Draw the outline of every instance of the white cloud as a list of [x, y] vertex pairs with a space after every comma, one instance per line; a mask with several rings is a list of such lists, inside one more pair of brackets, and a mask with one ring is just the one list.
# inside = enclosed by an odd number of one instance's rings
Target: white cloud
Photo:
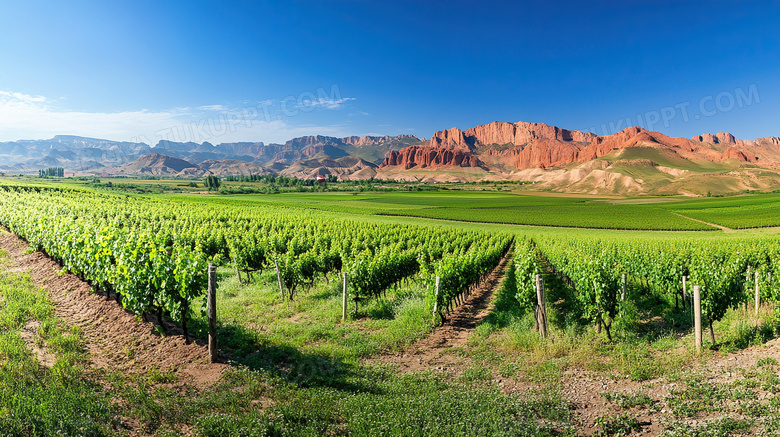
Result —
[[68, 134], [124, 140], [140, 135], [142, 131], [158, 129], [176, 122], [177, 118], [182, 115], [182, 111], [161, 111], [155, 112], [144, 110], [107, 113], [58, 110], [45, 97], [28, 95], [24, 93], [0, 91], [0, 141], [10, 141], [20, 139], [36, 139], [49, 138], [58, 134]]
[[[47, 139], [59, 134], [75, 135], [125, 141], [138, 141], [153, 145], [162, 139], [202, 142], [207, 141], [214, 143], [245, 141], [282, 142], [298, 136], [319, 134], [337, 136], [349, 135], [340, 125], [320, 125], [311, 122], [316, 120], [315, 112], [299, 110], [291, 112], [281, 108], [278, 102], [268, 101], [242, 108], [231, 108], [221, 105], [205, 105], [195, 109], [183, 107], [159, 111], [140, 110], [116, 112], [94, 112], [76, 111], [60, 108], [53, 101], [42, 96], [35, 96], [16, 92], [0, 91], [0, 141], [12, 141], [20, 139]], [[352, 98], [325, 99], [321, 98], [312, 102], [317, 107], [327, 109], [337, 109]]]
[[217, 104], [215, 105], [210, 105], [200, 106], [198, 109], [206, 111], [223, 111], [228, 110], [228, 108], [222, 105]]
[[332, 110], [339, 109], [342, 107], [344, 102], [355, 100], [355, 98], [348, 98], [332, 99], [320, 98], [313, 102], [312, 106], [319, 107]]
[[16, 92], [12, 92], [0, 91], [0, 101], [15, 102], [22, 105], [29, 104], [38, 103], [42, 103], [46, 102], [46, 98], [42, 96], [33, 96], [21, 93]]

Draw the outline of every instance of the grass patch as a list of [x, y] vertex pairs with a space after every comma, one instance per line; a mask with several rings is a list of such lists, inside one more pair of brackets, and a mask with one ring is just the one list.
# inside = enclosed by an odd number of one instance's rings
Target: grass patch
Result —
[[668, 429], [662, 435], [668, 437], [709, 436], [720, 437], [725, 437], [737, 435], [750, 435], [754, 421], [749, 419], [737, 419], [729, 417], [712, 419], [708, 420], [702, 425], [694, 426], [681, 422], [673, 422]]
[[[45, 292], [33, 286], [28, 277], [0, 273], [0, 429], [4, 435], [50, 436], [55, 435], [108, 435], [114, 426], [113, 405], [100, 386], [85, 377], [87, 356], [83, 348], [78, 330], [66, 330], [55, 317], [54, 309]], [[37, 333], [42, 343], [58, 358], [51, 368], [41, 366], [20, 335], [23, 326], [30, 320], [36, 320], [41, 323]]]
[[598, 428], [593, 435], [601, 437], [612, 436], [626, 436], [642, 430], [642, 425], [636, 418], [626, 413], [615, 416], [601, 416], [596, 418], [594, 422], [595, 426]]
[[565, 281], [553, 274], [546, 274], [545, 285], [548, 302], [549, 338], [543, 341], [534, 329], [535, 323], [533, 314], [523, 312], [508, 281], [499, 287], [493, 312], [478, 326], [470, 344], [478, 350], [494, 350], [501, 354], [496, 374], [520, 376], [530, 381], [559, 381], [562, 372], [573, 367], [599, 373], [620, 379], [627, 377], [634, 381], [644, 381], [679, 372], [700, 358], [695, 355], [692, 347], [685, 346], [680, 337], [679, 332], [690, 328], [684, 321], [687, 317], [682, 309], [675, 310], [663, 299], [641, 288], [631, 292], [612, 328], [615, 342], [608, 342], [603, 334], [597, 333], [595, 328], [585, 322], [574, 291]]
[[[426, 291], [423, 284], [414, 282], [388, 290], [385, 298], [372, 299], [360, 304], [356, 320], [354, 313], [354, 303], [349, 301], [348, 321], [342, 322], [341, 281], [320, 279], [309, 289], [298, 293], [294, 301], [283, 301], [280, 297], [275, 273], [271, 270], [255, 276], [255, 281], [247, 285], [239, 284], [237, 278], [229, 269], [220, 268], [217, 298], [219, 313], [219, 334], [222, 348], [238, 362], [254, 368], [284, 365], [291, 355], [315, 356], [327, 362], [356, 364], [360, 359], [373, 356], [384, 350], [395, 351], [409, 345], [432, 329], [430, 311], [424, 297]], [[193, 332], [205, 337], [208, 323], [201, 313], [192, 320]]]

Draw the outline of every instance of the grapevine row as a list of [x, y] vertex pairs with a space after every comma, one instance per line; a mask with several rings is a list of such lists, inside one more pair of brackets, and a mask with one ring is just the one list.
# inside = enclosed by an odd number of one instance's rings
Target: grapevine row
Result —
[[508, 243], [507, 237], [429, 227], [382, 224], [331, 218], [309, 212], [277, 210], [261, 204], [180, 199], [175, 201], [125, 197], [78, 190], [0, 185], [0, 222], [25, 239], [36, 249], [46, 251], [66, 268], [102, 290], [115, 292], [125, 307], [134, 313], [165, 312], [185, 327], [192, 301], [200, 297], [205, 290], [205, 272], [208, 261], [231, 266], [241, 272], [277, 266], [284, 293], [291, 299], [300, 288], [332, 273], [349, 270], [352, 292], [359, 299], [377, 297], [388, 287], [405, 278], [436, 273], [445, 278], [446, 301], [466, 284], [496, 265]]
[[[703, 315], [713, 334], [712, 323], [721, 319], [729, 309], [753, 298], [752, 286], [754, 277], [749, 272], [757, 273], [762, 300], [780, 301], [780, 285], [774, 278], [780, 266], [780, 241], [774, 238], [766, 238], [758, 241], [751, 239], [733, 239], [722, 241], [687, 241], [660, 239], [620, 240], [616, 239], [563, 238], [547, 237], [537, 241], [525, 240], [516, 245], [514, 261], [514, 279], [518, 301], [523, 307], [532, 308], [535, 304], [533, 277], [541, 272], [541, 259], [545, 260], [553, 272], [559, 274], [572, 285], [585, 316], [590, 322], [603, 326], [609, 338], [611, 322], [619, 312], [621, 291], [624, 273], [632, 281], [660, 294], [666, 294], [678, 301], [682, 293], [682, 277], [687, 276], [689, 284], [701, 285]], [[780, 306], [776, 305], [777, 316], [780, 317]]]

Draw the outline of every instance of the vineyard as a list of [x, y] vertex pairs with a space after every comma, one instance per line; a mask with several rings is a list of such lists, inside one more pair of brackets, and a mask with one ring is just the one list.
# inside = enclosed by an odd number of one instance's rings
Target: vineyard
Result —
[[0, 186], [0, 223], [61, 263], [64, 268], [92, 284], [95, 289], [111, 294], [128, 310], [139, 315], [150, 313], [167, 316], [181, 323], [187, 337], [187, 323], [194, 309], [191, 304], [205, 293], [207, 262], [231, 266], [241, 279], [241, 272], [249, 280], [252, 273], [271, 267], [277, 270], [281, 297], [292, 301], [298, 292], [318, 279], [349, 271], [349, 288], [354, 302], [376, 298], [399, 281], [413, 277], [432, 283], [434, 276], [440, 276], [443, 285], [439, 296], [429, 287], [430, 306], [447, 307], [467, 287], [495, 266], [509, 247], [512, 239], [507, 235], [489, 235], [478, 232], [451, 232], [430, 227], [370, 224], [340, 220], [323, 221], [311, 214], [292, 214], [265, 208], [230, 208], [194, 202], [179, 203], [105, 195], [78, 191], [10, 186]]
[[[67, 187], [0, 184], [0, 224], [91, 285], [93, 291], [115, 301], [140, 319], [164, 320], [187, 340], [203, 340], [205, 322], [202, 310], [210, 262], [219, 267], [221, 349], [237, 370], [225, 382], [247, 384], [248, 397], [273, 396], [279, 404], [269, 415], [246, 406], [233, 412], [236, 401], [210, 399], [225, 415], [211, 415], [205, 405], [196, 420], [197, 435], [248, 435], [236, 429], [265, 428], [256, 435], [374, 434], [379, 420], [386, 434], [411, 433], [470, 435], [478, 422], [482, 436], [506, 432], [530, 435], [571, 433], [573, 406], [561, 397], [562, 369], [606, 372], [618, 381], [647, 381], [679, 366], [686, 366], [722, 347], [762, 343], [773, 336], [780, 292], [776, 277], [780, 262], [780, 240], [769, 232], [757, 236], [744, 233], [610, 232], [549, 228], [517, 228], [459, 223], [433, 223], [386, 216], [387, 210], [419, 212], [422, 198], [385, 197], [383, 211], [364, 212], [369, 201], [344, 196], [302, 197], [295, 202], [195, 196], [131, 196]], [[434, 376], [395, 376], [396, 370], [366, 365], [363, 360], [383, 360], [387, 353], [406, 361], [404, 349], [450, 318], [448, 311], [462, 307], [481, 282], [507, 265], [495, 305], [468, 344], [458, 346]], [[470, 206], [456, 209], [451, 198], [434, 196], [428, 212], [454, 211], [465, 216], [480, 210], [496, 221], [517, 214], [517, 207], [502, 207], [503, 196], [476, 197]], [[702, 354], [669, 352], [694, 349], [687, 335], [692, 326], [692, 286], [699, 286], [708, 347]], [[547, 384], [531, 396], [493, 385], [497, 378]], [[142, 422], [148, 435], [195, 419], [180, 418]], [[759, 311], [772, 323], [750, 327], [734, 318], [758, 317]], [[441, 410], [440, 416], [420, 415], [412, 425], [406, 420], [421, 408]], [[257, 387], [254, 378], [275, 378], [273, 393]], [[342, 287], [346, 284], [351, 312], [342, 320]], [[546, 289], [544, 317], [540, 316], [539, 283]], [[344, 202], [355, 215], [332, 213]], [[714, 199], [708, 203], [728, 208], [735, 201]], [[464, 410], [473, 410], [467, 425], [460, 421]], [[693, 413], [676, 406], [675, 418]], [[596, 217], [597, 204], [582, 205]], [[314, 405], [327, 405], [316, 415], [309, 410]], [[243, 374], [243, 365], [257, 373]], [[413, 379], [412, 402], [407, 392]], [[98, 417], [110, 417], [105, 407]]]
[[762, 196], [712, 199], [684, 202], [676, 207], [675, 211], [687, 216], [708, 222], [715, 223], [734, 229], [763, 227], [780, 225], [780, 215], [778, 215], [778, 206], [780, 202], [780, 197], [776, 194]]
[[[716, 230], [711, 226], [676, 215], [676, 203], [664, 204], [614, 204], [598, 199], [531, 196], [490, 192], [482, 193], [455, 191], [432, 193], [397, 193], [342, 195], [325, 194], [314, 196], [281, 195], [269, 198], [265, 197], [247, 196], [243, 198], [281, 207], [294, 207], [343, 213], [367, 214], [403, 217], [415, 217], [472, 222], [581, 228], [689, 231]], [[770, 203], [769, 208], [777, 207], [777, 203]]]
[[[338, 277], [342, 271], [349, 273], [349, 287], [354, 303], [381, 297], [384, 291], [405, 279], [421, 280], [427, 285], [429, 307], [451, 307], [453, 300], [497, 264], [513, 240], [507, 235], [467, 231], [447, 231], [440, 228], [368, 223], [337, 219], [325, 220], [311, 213], [294, 213], [260, 204], [236, 203], [230, 207], [217, 203], [132, 198], [77, 190], [6, 185], [0, 186], [0, 222], [101, 291], [113, 295], [129, 312], [163, 314], [182, 324], [186, 334], [193, 302], [204, 295], [207, 262], [228, 266], [248, 282], [254, 273], [273, 267], [278, 273], [280, 297], [288, 300], [320, 278]], [[754, 298], [746, 277], [754, 271], [763, 300], [776, 301], [780, 296], [773, 277], [780, 262], [780, 251], [775, 240], [731, 240], [727, 243], [657, 239], [638, 243], [621, 239], [596, 239], [543, 236], [532, 240], [526, 237], [516, 245], [514, 262], [520, 306], [531, 308], [534, 297], [532, 276], [542, 273], [542, 259], [555, 274], [564, 276], [576, 290], [586, 318], [610, 333], [609, 326], [618, 313], [622, 277], [680, 301], [682, 297], [682, 276], [703, 288], [704, 316], [711, 325], [722, 317], [726, 310]], [[440, 277], [441, 294], [433, 295], [434, 277]]]
[[[429, 307], [450, 308], [459, 295], [497, 265], [513, 241], [508, 235], [468, 231], [448, 231], [441, 228], [369, 223], [337, 219], [324, 220], [313, 213], [294, 213], [260, 204], [238, 203], [230, 207], [217, 203], [136, 198], [65, 189], [2, 185], [0, 191], [0, 222], [33, 246], [60, 261], [64, 268], [91, 283], [95, 289], [113, 295], [129, 312], [164, 315], [181, 324], [186, 334], [194, 303], [204, 295], [207, 262], [232, 267], [240, 280], [250, 281], [253, 273], [271, 268], [278, 272], [279, 292], [282, 299], [293, 300], [298, 292], [321, 278], [338, 278], [341, 272], [348, 272], [350, 296], [355, 303], [381, 297], [386, 290], [404, 280], [420, 280], [427, 286]], [[605, 238], [596, 239], [543, 236], [532, 239], [525, 237], [515, 245], [514, 269], [519, 306], [532, 309], [535, 298], [533, 278], [546, 268], [567, 280], [575, 290], [585, 318], [605, 331], [611, 340], [610, 325], [620, 312], [620, 292], [625, 274], [630, 282], [679, 302], [683, 300], [682, 277], [703, 288], [703, 313], [711, 328], [729, 309], [753, 299], [750, 272], [754, 272], [763, 301], [778, 301], [780, 292], [772, 278], [780, 263], [780, 251], [775, 240], [731, 240], [726, 243], [657, 239], [640, 242]], [[439, 277], [442, 292], [434, 295], [433, 279]]]
[[610, 341], [610, 325], [619, 316], [621, 303], [626, 299], [620, 294], [625, 284], [630, 283], [646, 292], [665, 297], [684, 308], [691, 295], [690, 285], [685, 296], [684, 282], [700, 285], [702, 292], [702, 313], [709, 326], [712, 344], [716, 342], [712, 323], [722, 319], [728, 310], [753, 301], [757, 296], [760, 301], [780, 302], [780, 289], [775, 279], [780, 265], [780, 247], [776, 239], [756, 241], [749, 239], [717, 243], [668, 240], [634, 241], [583, 238], [578, 240], [548, 238], [537, 241], [526, 240], [517, 246], [514, 261], [514, 272], [518, 301], [529, 309], [536, 300], [533, 278], [543, 272], [541, 259], [548, 265], [552, 274], [564, 279], [574, 289], [585, 318], [597, 326], [600, 332], [603, 327]]

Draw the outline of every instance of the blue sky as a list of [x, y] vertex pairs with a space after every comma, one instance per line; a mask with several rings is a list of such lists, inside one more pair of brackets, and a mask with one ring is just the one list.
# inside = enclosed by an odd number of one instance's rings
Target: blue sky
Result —
[[299, 135], [414, 134], [428, 139], [435, 131], [455, 126], [463, 129], [493, 121], [531, 121], [606, 134], [637, 124], [675, 136], [689, 137], [705, 132], [728, 131], [747, 139], [780, 134], [780, 58], [780, 1], [472, 2], [384, 2], [340, 0], [259, 2], [199, 1], [10, 1], [3, 2], [0, 22], [0, 141], [68, 134], [154, 143], [162, 139], [220, 142], [239, 141], [281, 142]]

